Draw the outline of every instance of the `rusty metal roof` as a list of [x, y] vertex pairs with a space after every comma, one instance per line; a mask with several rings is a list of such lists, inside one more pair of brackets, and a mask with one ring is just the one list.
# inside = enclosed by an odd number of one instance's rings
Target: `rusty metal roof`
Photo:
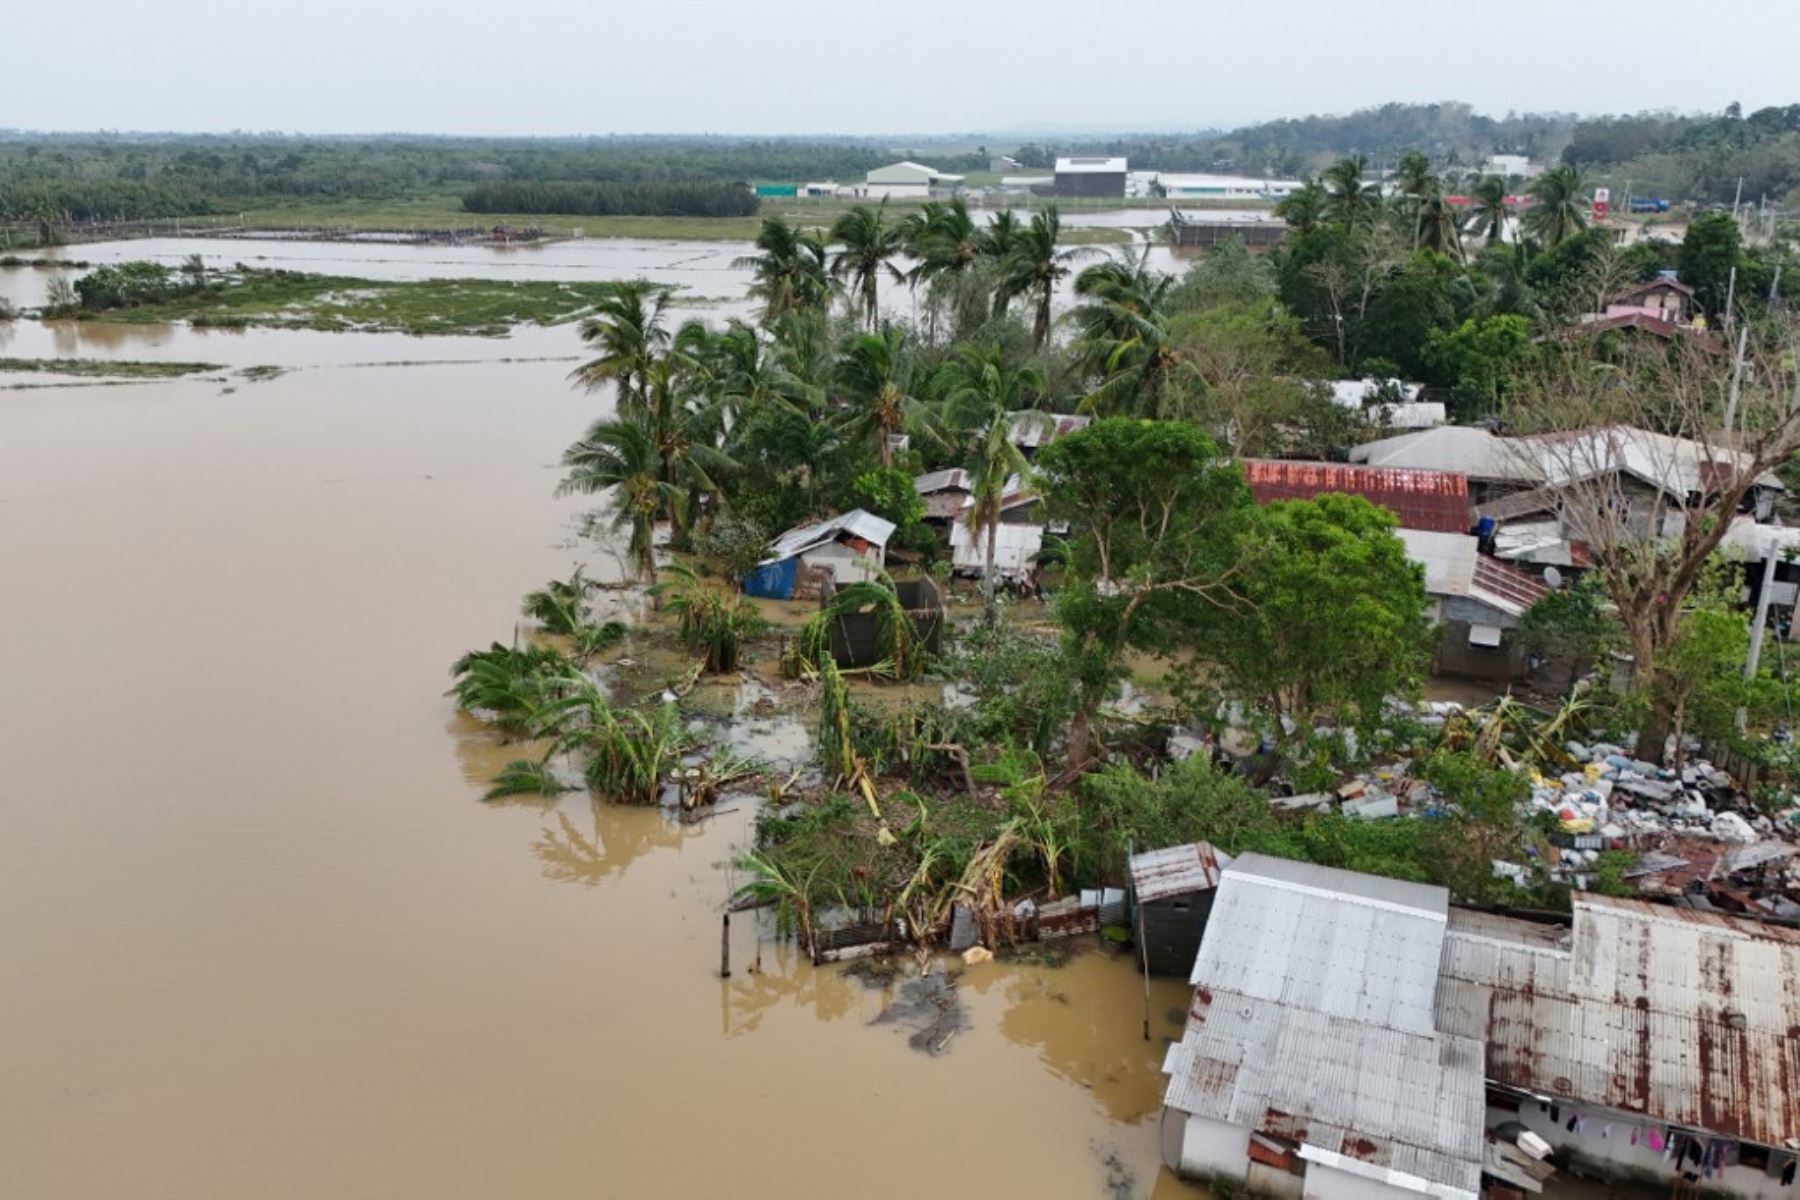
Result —
[[1242, 459], [1241, 463], [1249, 488], [1258, 503], [1292, 499], [1309, 499], [1328, 492], [1360, 496], [1392, 512], [1403, 528], [1466, 534], [1471, 526], [1467, 476], [1449, 472], [1360, 466], [1304, 461]]
[[1300, 1144], [1300, 1155], [1411, 1191], [1453, 1200], [1473, 1200], [1478, 1191], [1483, 1148], [1484, 1087], [1481, 1044], [1470, 1038], [1398, 1030], [1224, 991], [1197, 993], [1185, 1036], [1165, 1056], [1166, 1106]]
[[1549, 945], [1543, 935], [1492, 927], [1475, 933], [1451, 922], [1437, 997], [1437, 1025], [1448, 1032], [1486, 1039], [1488, 1077], [1519, 1089], [1643, 1115], [1648, 1119], [1774, 1147], [1800, 1136], [1800, 932], [1715, 913], [1580, 894], [1567, 949]]
[[1129, 866], [1134, 892], [1139, 903], [1149, 903], [1172, 896], [1215, 888], [1219, 882], [1222, 870], [1232, 862], [1231, 856], [1215, 849], [1209, 842], [1201, 842], [1159, 849], [1131, 856]]

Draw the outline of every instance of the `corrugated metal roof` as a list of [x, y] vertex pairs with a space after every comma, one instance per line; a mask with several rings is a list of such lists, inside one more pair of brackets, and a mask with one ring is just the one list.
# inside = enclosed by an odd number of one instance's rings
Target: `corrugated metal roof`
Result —
[[1398, 1187], [1447, 1198], [1474, 1198], [1479, 1186], [1484, 1108], [1481, 1045], [1475, 1039], [1392, 1029], [1226, 991], [1197, 994], [1185, 1036], [1164, 1059], [1170, 1078], [1164, 1101], [1169, 1107], [1300, 1143], [1368, 1165]]
[[1445, 1031], [1487, 1039], [1487, 1074], [1512, 1087], [1644, 1115], [1649, 1119], [1777, 1147], [1800, 1135], [1800, 932], [1719, 914], [1588, 895], [1576, 896], [1569, 949], [1551, 948], [1544, 934], [1492, 926], [1475, 933], [1454, 926], [1446, 940], [1436, 1019]]
[[1360, 445], [1350, 450], [1350, 461], [1374, 467], [1452, 471], [1474, 479], [1541, 482], [1544, 476], [1538, 465], [1512, 448], [1507, 441], [1480, 427], [1444, 426], [1415, 433], [1405, 434]]
[[760, 565], [779, 562], [835, 540], [841, 535], [855, 536], [878, 546], [885, 546], [897, 526], [892, 523], [859, 508], [823, 521], [789, 530], [771, 542], [768, 555]]
[[1058, 174], [1092, 174], [1096, 173], [1121, 174], [1127, 172], [1128, 160], [1124, 157], [1060, 157], [1056, 159], [1054, 170]]
[[921, 496], [927, 496], [946, 490], [969, 490], [971, 486], [968, 472], [959, 468], [951, 468], [926, 473], [915, 477], [914, 481], [916, 493]]
[[1058, 438], [1086, 427], [1092, 420], [1091, 416], [1072, 414], [1054, 414], [1033, 410], [1019, 410], [1010, 414], [1009, 440], [1016, 446], [1026, 449], [1036, 448]]
[[1360, 496], [1392, 512], [1402, 527], [1465, 534], [1471, 526], [1467, 477], [1444, 471], [1404, 470], [1314, 462], [1246, 459], [1240, 461], [1252, 494], [1259, 503], [1291, 499], [1308, 499], [1324, 493], [1341, 493]]
[[1408, 558], [1424, 567], [1425, 587], [1428, 595], [1466, 597], [1472, 588], [1478, 551], [1478, 540], [1464, 532], [1448, 533], [1403, 528], [1395, 531], [1405, 545]]
[[1203, 841], [1190, 844], [1159, 849], [1131, 856], [1129, 866], [1134, 891], [1139, 903], [1149, 903], [1171, 896], [1215, 888], [1219, 883], [1222, 870], [1232, 862], [1232, 857]]
[[1199, 994], [1226, 990], [1263, 1000], [1421, 1034], [1433, 1032], [1433, 1008], [1448, 906], [1447, 890], [1249, 853], [1239, 856], [1223, 874], [1192, 977]]

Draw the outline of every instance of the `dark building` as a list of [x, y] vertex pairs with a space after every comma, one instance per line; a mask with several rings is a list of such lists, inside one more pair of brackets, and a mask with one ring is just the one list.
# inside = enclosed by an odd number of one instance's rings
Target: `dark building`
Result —
[[1152, 974], [1187, 978], [1193, 969], [1223, 869], [1231, 863], [1231, 857], [1204, 841], [1132, 855], [1129, 863], [1135, 912], [1132, 932], [1137, 941], [1140, 959]]
[[1074, 157], [1057, 159], [1055, 167], [1055, 195], [1065, 197], [1124, 197], [1126, 190], [1127, 160], [1122, 157]]

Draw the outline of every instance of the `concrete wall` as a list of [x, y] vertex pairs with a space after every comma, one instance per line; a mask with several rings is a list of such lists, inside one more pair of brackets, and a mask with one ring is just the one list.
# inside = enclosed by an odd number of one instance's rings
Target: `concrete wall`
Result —
[[[1640, 1119], [1602, 1110], [1561, 1107], [1558, 1114], [1566, 1121], [1571, 1112], [1579, 1112], [1584, 1120], [1582, 1133], [1571, 1133], [1564, 1125], [1553, 1123], [1535, 1102], [1525, 1101], [1519, 1113], [1490, 1108], [1487, 1127], [1516, 1119], [1556, 1148], [1559, 1157], [1570, 1151], [1625, 1172], [1642, 1172], [1654, 1177], [1661, 1192], [1671, 1188], [1677, 1177], [1674, 1163], [1649, 1146]], [[1800, 1195], [1800, 1184], [1782, 1189], [1778, 1177], [1771, 1177], [1761, 1168], [1733, 1165], [1701, 1183], [1706, 1188], [1723, 1190], [1751, 1200], [1793, 1200]], [[1631, 1145], [1632, 1129], [1638, 1129], [1638, 1144]]]
[[[1203, 1179], [1213, 1176], [1222, 1176], [1236, 1180], [1244, 1179], [1248, 1168], [1250, 1136], [1248, 1128], [1164, 1109], [1165, 1130], [1164, 1147], [1166, 1164], [1178, 1174], [1191, 1179]], [[1179, 1138], [1168, 1135], [1168, 1124], [1179, 1124]], [[1167, 1156], [1174, 1142], [1178, 1147], [1175, 1161], [1168, 1161]]]
[[1303, 1195], [1305, 1200], [1419, 1200], [1420, 1193], [1348, 1173], [1321, 1163], [1313, 1162], [1306, 1165]]

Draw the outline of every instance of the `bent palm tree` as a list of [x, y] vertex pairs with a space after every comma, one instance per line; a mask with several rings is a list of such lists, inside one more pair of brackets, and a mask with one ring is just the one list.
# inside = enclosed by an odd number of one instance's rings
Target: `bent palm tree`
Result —
[[1082, 408], [1128, 412], [1153, 419], [1164, 418], [1165, 391], [1182, 358], [1168, 332], [1168, 298], [1176, 282], [1175, 277], [1148, 268], [1148, 249], [1135, 258], [1116, 259], [1085, 269], [1076, 279], [1075, 292], [1088, 300], [1071, 314], [1079, 331], [1074, 344], [1080, 362], [1102, 380], [1082, 402]]
[[1274, 214], [1286, 223], [1297, 234], [1308, 234], [1324, 222], [1328, 204], [1328, 197], [1324, 187], [1317, 180], [1308, 180], [1280, 200], [1273, 208]]
[[1578, 171], [1572, 166], [1564, 164], [1547, 170], [1529, 185], [1528, 192], [1533, 202], [1524, 214], [1523, 223], [1527, 231], [1537, 238], [1547, 247], [1554, 247], [1586, 226], [1586, 210], [1581, 196], [1582, 184]]
[[822, 307], [829, 299], [831, 287], [827, 269], [827, 255], [824, 243], [814, 231], [798, 229], [777, 215], [765, 218], [754, 243], [759, 253], [734, 260], [733, 267], [749, 267], [754, 273], [749, 295], [762, 301], [764, 321], [771, 321], [787, 313]]
[[895, 282], [903, 282], [905, 277], [891, 262], [903, 251], [903, 233], [901, 227], [885, 222], [885, 199], [875, 208], [859, 205], [844, 213], [833, 226], [830, 237], [842, 246], [832, 259], [831, 274], [845, 282], [852, 298], [852, 312], [860, 308], [865, 323], [873, 330], [879, 315], [879, 282], [884, 273]]
[[668, 346], [670, 336], [664, 322], [667, 305], [673, 288], [641, 280], [613, 282], [596, 306], [595, 313], [581, 322], [578, 332], [583, 342], [599, 350], [599, 356], [579, 366], [572, 377], [590, 389], [612, 380], [618, 383], [621, 403], [647, 402], [647, 377], [651, 366]]
[[564, 453], [562, 463], [570, 470], [557, 489], [557, 496], [577, 494], [592, 495], [613, 490], [613, 528], [629, 530], [628, 555], [642, 579], [655, 576], [654, 530], [658, 516], [684, 502], [682, 490], [664, 478], [664, 467], [651, 434], [641, 422], [608, 418], [598, 421]]
[[1326, 169], [1322, 176], [1326, 195], [1324, 209], [1327, 218], [1343, 226], [1347, 231], [1354, 232], [1371, 219], [1379, 199], [1377, 189], [1366, 185], [1362, 181], [1367, 165], [1366, 159], [1360, 155], [1344, 158]]
[[1471, 193], [1480, 220], [1483, 237], [1488, 244], [1493, 244], [1502, 238], [1507, 214], [1505, 181], [1497, 176], [1488, 174], [1475, 184]]
[[907, 430], [923, 431], [929, 420], [929, 407], [915, 394], [918, 372], [916, 359], [904, 331], [890, 325], [878, 332], [852, 335], [844, 343], [833, 376], [851, 405], [848, 425], [874, 440], [877, 459], [883, 467], [892, 465], [894, 437]]
[[1051, 323], [1052, 305], [1057, 284], [1072, 271], [1070, 264], [1080, 256], [1081, 250], [1059, 248], [1060, 216], [1054, 204], [1032, 215], [1029, 226], [1019, 233], [1003, 267], [997, 304], [1002, 306], [1014, 296], [1029, 295], [1033, 297], [1035, 310], [1033, 329], [1034, 344], [1040, 350], [1047, 344]]

